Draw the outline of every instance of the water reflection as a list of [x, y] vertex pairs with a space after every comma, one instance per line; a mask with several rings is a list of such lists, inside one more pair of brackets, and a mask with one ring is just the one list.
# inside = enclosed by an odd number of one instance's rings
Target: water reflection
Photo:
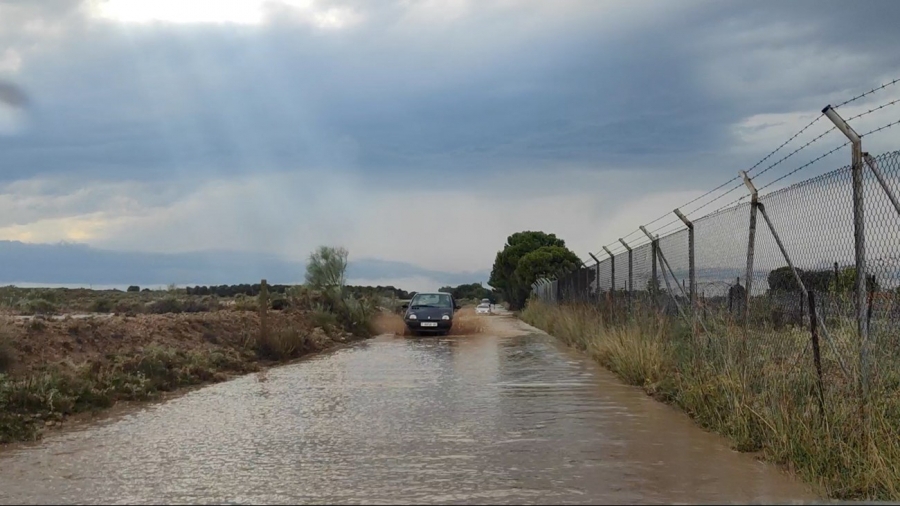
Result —
[[680, 413], [651, 400], [633, 388], [623, 386], [590, 361], [563, 348], [542, 334], [513, 337], [478, 336], [409, 339], [386, 337], [269, 372], [264, 382], [256, 374], [206, 388], [105, 424], [47, 439], [36, 447], [0, 453], [0, 503], [151, 503], [160, 502], [199, 503], [386, 503], [536, 503], [771, 502], [811, 497], [806, 489], [772, 468], [730, 451], [719, 438], [697, 429]]

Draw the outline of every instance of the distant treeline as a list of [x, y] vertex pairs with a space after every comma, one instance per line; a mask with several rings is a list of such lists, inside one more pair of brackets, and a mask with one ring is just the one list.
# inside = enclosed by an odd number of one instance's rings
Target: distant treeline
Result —
[[473, 300], [480, 300], [485, 298], [490, 299], [492, 303], [498, 302], [498, 298], [496, 294], [479, 283], [473, 283], [469, 284], [463, 284], [456, 287], [444, 286], [446, 287], [441, 287], [439, 291], [451, 293], [454, 298], [458, 300], [468, 299]]
[[[220, 297], [233, 297], [240, 294], [251, 296], [256, 296], [260, 293], [261, 284], [246, 284], [185, 287], [186, 295], [216, 295]], [[392, 286], [345, 286], [345, 290], [356, 297], [371, 296], [383, 296], [387, 297], [394, 296], [401, 299], [411, 298], [409, 292]], [[269, 293], [284, 294], [294, 285], [275, 284], [266, 286]]]

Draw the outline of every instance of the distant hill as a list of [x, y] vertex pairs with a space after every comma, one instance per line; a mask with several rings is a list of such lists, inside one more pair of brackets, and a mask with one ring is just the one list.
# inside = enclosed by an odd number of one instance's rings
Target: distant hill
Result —
[[[275, 255], [232, 251], [207, 251], [168, 254], [113, 251], [100, 249], [77, 243], [33, 244], [14, 241], [0, 241], [0, 284], [20, 283], [54, 285], [163, 285], [173, 283], [179, 285], [208, 285], [248, 283], [264, 278], [271, 283], [289, 284], [302, 282], [305, 269], [305, 262], [285, 260]], [[459, 273], [430, 270], [403, 262], [374, 259], [360, 259], [349, 262], [347, 281], [364, 280], [375, 284], [399, 286], [396, 282], [402, 280], [430, 286], [401, 286], [408, 290], [435, 289], [439, 286], [485, 281], [490, 275], [486, 272], [469, 272]]]

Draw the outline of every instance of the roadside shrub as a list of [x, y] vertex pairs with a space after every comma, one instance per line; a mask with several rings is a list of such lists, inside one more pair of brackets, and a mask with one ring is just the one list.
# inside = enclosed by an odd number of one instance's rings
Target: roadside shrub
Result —
[[307, 341], [306, 335], [299, 329], [289, 326], [270, 329], [266, 333], [259, 336], [257, 340], [257, 348], [258, 354], [262, 357], [275, 360], [285, 360], [296, 356], [303, 351]]
[[271, 309], [280, 311], [289, 308], [289, 303], [286, 297], [279, 297], [271, 300], [270, 305]]
[[334, 313], [321, 309], [317, 309], [309, 313], [310, 322], [315, 327], [320, 327], [328, 332], [332, 329], [341, 327], [337, 317]]
[[50, 315], [55, 314], [58, 310], [57, 304], [45, 299], [27, 299], [20, 304], [20, 312], [29, 315], [36, 315], [40, 314], [45, 315]]
[[183, 304], [176, 298], [168, 295], [167, 297], [151, 302], [148, 307], [148, 311], [153, 314], [158, 314], [179, 313], [183, 312]]
[[234, 299], [235, 303], [232, 308], [237, 311], [259, 311], [259, 303], [257, 297], [248, 296], [244, 294], [237, 294]]
[[114, 306], [111, 300], [105, 298], [100, 298], [102, 299], [97, 299], [92, 302], [89, 308], [89, 312], [104, 313], [108, 313], [112, 311]]
[[333, 310], [338, 321], [345, 330], [356, 336], [363, 337], [367, 337], [374, 334], [373, 320], [377, 310], [375, 302], [373, 300], [366, 298], [357, 299], [351, 296], [346, 296], [333, 306]]
[[114, 312], [118, 314], [137, 314], [145, 312], [146, 308], [145, 305], [138, 301], [134, 300], [121, 300], [116, 303], [114, 307]]
[[208, 312], [217, 310], [221, 307], [218, 299], [209, 296], [205, 296], [201, 298], [190, 297], [182, 302], [182, 310], [187, 313]]

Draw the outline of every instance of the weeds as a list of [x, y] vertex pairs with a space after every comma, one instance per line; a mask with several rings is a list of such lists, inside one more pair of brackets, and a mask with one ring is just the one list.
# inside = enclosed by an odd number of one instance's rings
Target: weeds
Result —
[[[898, 500], [900, 494], [900, 399], [896, 388], [900, 381], [900, 371], [882, 369], [867, 417], [862, 417], [855, 384], [841, 375], [834, 356], [824, 358], [828, 380], [824, 394], [825, 414], [818, 408], [816, 376], [810, 360], [798, 362], [783, 350], [802, 349], [808, 336], [798, 330], [765, 330], [770, 334], [754, 337], [755, 345], [748, 353], [743, 331], [722, 321], [715, 324], [714, 332], [696, 341], [682, 324], [647, 314], [618, 325], [609, 325], [594, 307], [573, 305], [557, 306], [532, 301], [521, 314], [523, 320], [586, 352], [630, 384], [640, 386], [653, 396], [682, 408], [700, 425], [729, 437], [739, 451], [762, 451], [772, 461], [789, 466], [809, 482], [821, 485], [832, 498]], [[837, 327], [832, 333], [838, 347], [850, 339]]]
[[5, 330], [0, 329], [0, 374], [8, 373], [12, 368], [15, 362], [15, 357], [10, 338]]
[[306, 335], [296, 328], [290, 327], [278, 327], [280, 328], [271, 329], [261, 334], [258, 341], [258, 352], [262, 358], [277, 360], [287, 360], [298, 356], [305, 350], [307, 341]]

